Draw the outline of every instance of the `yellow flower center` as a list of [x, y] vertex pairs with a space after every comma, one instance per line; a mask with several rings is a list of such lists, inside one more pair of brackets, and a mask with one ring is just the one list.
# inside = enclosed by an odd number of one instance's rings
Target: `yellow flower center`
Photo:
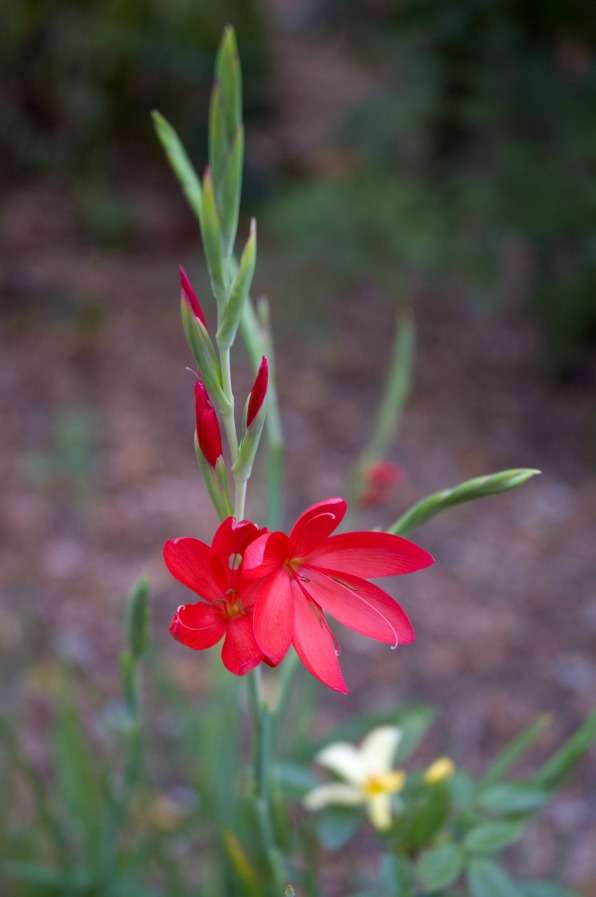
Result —
[[234, 619], [244, 614], [245, 610], [243, 604], [237, 597], [235, 589], [230, 589], [226, 595], [224, 607], [224, 612], [227, 619]]
[[406, 777], [404, 772], [399, 770], [394, 770], [389, 772], [370, 775], [366, 780], [363, 787], [365, 794], [369, 797], [395, 793], [403, 787]]

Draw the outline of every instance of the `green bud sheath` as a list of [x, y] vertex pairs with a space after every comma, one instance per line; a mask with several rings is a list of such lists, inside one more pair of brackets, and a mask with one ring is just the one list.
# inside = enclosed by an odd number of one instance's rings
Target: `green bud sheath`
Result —
[[[267, 412], [267, 398], [263, 404], [250, 426], [246, 430], [240, 442], [239, 446], [237, 459], [233, 469], [233, 476], [239, 480], [248, 480], [251, 475], [254, 462], [261, 438]], [[248, 405], [248, 399], [242, 416], [246, 420]]]
[[202, 380], [215, 406], [220, 413], [228, 412], [229, 408], [229, 402], [222, 388], [220, 364], [214, 347], [207, 331], [200, 321], [193, 313], [183, 296], [181, 302], [181, 316], [183, 328], [187, 341]]
[[243, 313], [253, 280], [256, 261], [256, 223], [253, 218], [251, 223], [250, 235], [242, 254], [239, 267], [234, 280], [229, 299], [223, 308], [217, 333], [217, 340], [220, 347], [226, 350], [233, 344]]
[[226, 288], [224, 272], [224, 262], [221, 229], [217, 209], [212, 176], [209, 168], [205, 174], [203, 181], [203, 189], [200, 221], [203, 246], [209, 272], [213, 293], [220, 307], [226, 299]]
[[229, 494], [227, 471], [223, 458], [219, 458], [214, 469], [207, 461], [202, 454], [195, 432], [194, 442], [195, 455], [210, 497], [220, 519], [224, 519], [232, 514], [232, 506]]

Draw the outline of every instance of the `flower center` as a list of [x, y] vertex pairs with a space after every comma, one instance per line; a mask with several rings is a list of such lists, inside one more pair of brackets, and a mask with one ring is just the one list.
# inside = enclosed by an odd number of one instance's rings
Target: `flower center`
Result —
[[288, 571], [291, 575], [296, 575], [302, 564], [302, 559], [297, 557], [293, 558], [285, 560], [285, 566]]
[[395, 770], [386, 773], [372, 774], [365, 781], [363, 787], [365, 794], [369, 797], [394, 793], [398, 791], [403, 787], [405, 780], [405, 773], [399, 770]]
[[223, 608], [225, 616], [228, 620], [236, 619], [245, 613], [245, 609], [242, 603], [238, 597], [235, 589], [230, 589], [226, 594], [224, 601], [224, 606]]

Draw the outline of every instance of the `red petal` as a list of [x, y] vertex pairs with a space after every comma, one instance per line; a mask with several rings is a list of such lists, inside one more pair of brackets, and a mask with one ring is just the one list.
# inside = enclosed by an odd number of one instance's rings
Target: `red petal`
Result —
[[222, 455], [222, 447], [221, 434], [217, 416], [204, 385], [201, 380], [197, 380], [194, 387], [195, 399], [195, 412], [197, 437], [202, 454], [211, 466], [215, 467], [217, 461]]
[[172, 619], [169, 628], [171, 634], [175, 639], [188, 647], [197, 650], [209, 649], [220, 640], [225, 630], [225, 625], [221, 614], [214, 606], [203, 603], [181, 605]]
[[254, 383], [249, 396], [247, 411], [246, 426], [248, 429], [260, 410], [266, 397], [268, 382], [268, 361], [266, 356], [263, 356], [258, 369]]
[[393, 646], [411, 643], [414, 639], [414, 630], [405, 612], [393, 597], [375, 585], [363, 579], [345, 574], [337, 576], [330, 571], [324, 573], [318, 569], [302, 567], [304, 573], [303, 588], [324, 610], [341, 623], [365, 636]]
[[293, 597], [290, 578], [287, 572], [282, 569], [268, 579], [263, 585], [263, 591], [258, 597], [255, 605], [253, 622], [255, 638], [263, 653], [276, 664], [283, 658], [292, 640], [293, 618]]
[[434, 558], [426, 551], [414, 543], [395, 535], [379, 532], [350, 532], [330, 537], [321, 547], [314, 550], [307, 559], [309, 565], [346, 573], [366, 578], [371, 578], [415, 572], [434, 563]]
[[243, 555], [247, 546], [265, 531], [250, 521], [244, 520], [237, 523], [234, 517], [230, 516], [221, 523], [215, 533], [212, 542], [212, 549], [228, 566], [230, 555], [235, 554]]
[[164, 544], [163, 553], [164, 561], [170, 572], [177, 580], [207, 600], [214, 601], [221, 597], [221, 590], [214, 578], [211, 565], [211, 550], [206, 544], [197, 539], [191, 538], [179, 538], [175, 540], [169, 540]]
[[300, 591], [295, 581], [293, 587], [296, 592], [294, 600], [294, 635], [293, 642], [295, 649], [303, 664], [312, 675], [333, 690], [345, 694], [349, 691], [344, 679], [338, 659], [335, 642], [321, 610]]
[[207, 326], [205, 316], [199, 301], [188, 276], [182, 266], [179, 266], [179, 275], [181, 288], [185, 298], [192, 310], [194, 314], [201, 322], [206, 329]]
[[227, 626], [225, 638], [221, 656], [224, 664], [229, 671], [239, 676], [244, 675], [259, 664], [263, 659], [263, 655], [256, 642], [253, 632], [252, 614], [244, 614], [244, 615], [229, 621]]
[[290, 556], [288, 537], [279, 531], [272, 533], [264, 533], [248, 545], [244, 553], [243, 575], [253, 578], [265, 577], [279, 569]]
[[302, 557], [310, 552], [326, 540], [329, 535], [337, 528], [346, 513], [347, 503], [339, 497], [334, 497], [315, 504], [306, 509], [297, 520], [290, 534], [291, 553], [293, 557]]

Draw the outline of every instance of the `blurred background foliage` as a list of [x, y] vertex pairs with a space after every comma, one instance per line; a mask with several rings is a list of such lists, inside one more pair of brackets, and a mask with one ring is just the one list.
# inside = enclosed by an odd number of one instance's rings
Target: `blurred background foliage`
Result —
[[0, 51], [5, 76], [1, 142], [15, 164], [43, 171], [90, 177], [131, 153], [142, 162], [153, 150], [147, 121], [141, 112], [154, 107], [175, 108], [178, 123], [189, 134], [190, 148], [201, 156], [206, 138], [206, 111], [212, 75], [212, 62], [224, 23], [233, 19], [245, 49], [246, 103], [249, 117], [266, 107], [268, 48], [265, 25], [256, 0], [203, 0], [199, 3], [183, 0], [162, 3], [157, 0], [114, 0], [80, 3], [75, 0], [27, 0], [9, 4], [0, 41]]
[[269, 51], [266, 28], [257, 0], [171, 0], [92, 0], [82, 3], [77, 0], [8, 0], [0, 42], [0, 64], [3, 77], [0, 147], [9, 170], [50, 178], [72, 192], [84, 227], [100, 242], [115, 245], [126, 243], [134, 224], [129, 210], [114, 190], [114, 184], [135, 178], [157, 155], [146, 113], [155, 107], [175, 110], [176, 123], [188, 134], [189, 149], [201, 159], [206, 141], [206, 115], [212, 72], [212, 61], [223, 26], [233, 20], [243, 43], [246, 79], [245, 100], [249, 121], [267, 114], [271, 101], [267, 93], [271, 83]]
[[365, 101], [348, 110], [336, 133], [344, 154], [337, 174], [298, 188], [277, 203], [275, 220], [302, 249], [353, 278], [355, 271], [380, 271], [397, 290], [404, 290], [404, 275], [449, 271], [474, 292], [504, 296], [523, 255], [527, 305], [537, 317], [544, 334], [546, 363], [551, 372], [563, 377], [577, 375], [596, 334], [596, 42], [596, 11], [590, 1], [536, 3], [530, 0], [470, 0], [457, 4], [447, 0], [357, 0], [349, 4], [325, 0], [317, 7], [316, 27], [347, 40], [357, 61], [377, 74], [378, 87]]
[[[372, 277], [392, 295], [446, 271], [473, 295], [504, 296], [517, 284], [543, 332], [546, 368], [561, 378], [583, 378], [596, 329], [596, 186], [596, 44], [596, 14], [589, 0], [537, 4], [531, 0], [469, 0], [465, 2], [413, 0], [314, 0], [298, 5], [252, 0], [173, 0], [116, 0], [80, 3], [66, 0], [9, 0], [0, 46], [3, 79], [0, 143], [8, 168], [54, 178], [73, 191], [83, 227], [106, 244], [126, 243], [135, 218], [113, 189], [114, 181], [138, 177], [157, 156], [143, 110], [170, 109], [194, 159], [204, 160], [208, 88], [217, 38], [225, 21], [234, 22], [243, 54], [247, 122], [264, 121], [279, 152], [251, 155], [269, 189], [271, 230], [286, 236], [293, 248], [347, 278]], [[280, 131], [278, 79], [272, 34], [281, 19], [308, 40], [330, 39], [369, 79], [370, 91], [330, 121], [331, 155], [319, 165], [316, 146], [298, 166]]]
[[[43, 771], [28, 759], [23, 727], [0, 720], [0, 776], [6, 801], [19, 806], [18, 817], [5, 812], [0, 819], [0, 880], [6, 897], [187, 897], [199, 893], [208, 897], [261, 897], [268, 894], [267, 857], [259, 837], [258, 802], [249, 768], [243, 726], [247, 699], [243, 681], [226, 673], [217, 656], [212, 657], [209, 696], [202, 703], [188, 700], [189, 693], [152, 649], [148, 582], [142, 578], [133, 587], [125, 616], [126, 644], [120, 655], [121, 691], [107, 700], [76, 664], [53, 666], [51, 716], [47, 723], [49, 745]], [[532, 848], [522, 842], [534, 818], [568, 780], [596, 739], [596, 712], [539, 766], [535, 749], [552, 720], [543, 715], [506, 744], [479, 778], [460, 767], [430, 780], [415, 757], [421, 743], [427, 739], [437, 713], [429, 706], [413, 706], [356, 716], [331, 731], [323, 742], [314, 737], [315, 681], [302, 674], [271, 714], [275, 749], [271, 795], [276, 841], [285, 856], [288, 891], [313, 896], [342, 892], [354, 897], [415, 897], [420, 894], [447, 894], [452, 886], [473, 897], [577, 897], [576, 893], [550, 880], [512, 880], [500, 854], [523, 870]], [[406, 787], [394, 797], [392, 829], [378, 834], [365, 823], [361, 807], [329, 806], [315, 814], [301, 812], [297, 805], [319, 781], [312, 760], [324, 743], [360, 740], [379, 725], [399, 726], [401, 735], [394, 763], [407, 771]], [[363, 864], [359, 850], [342, 856], [341, 874], [325, 874], [325, 858], [365, 838], [369, 849], [374, 843], [375, 865]], [[527, 753], [535, 762], [524, 778], [511, 778]], [[90, 728], [84, 719], [92, 708], [95, 723]]]

